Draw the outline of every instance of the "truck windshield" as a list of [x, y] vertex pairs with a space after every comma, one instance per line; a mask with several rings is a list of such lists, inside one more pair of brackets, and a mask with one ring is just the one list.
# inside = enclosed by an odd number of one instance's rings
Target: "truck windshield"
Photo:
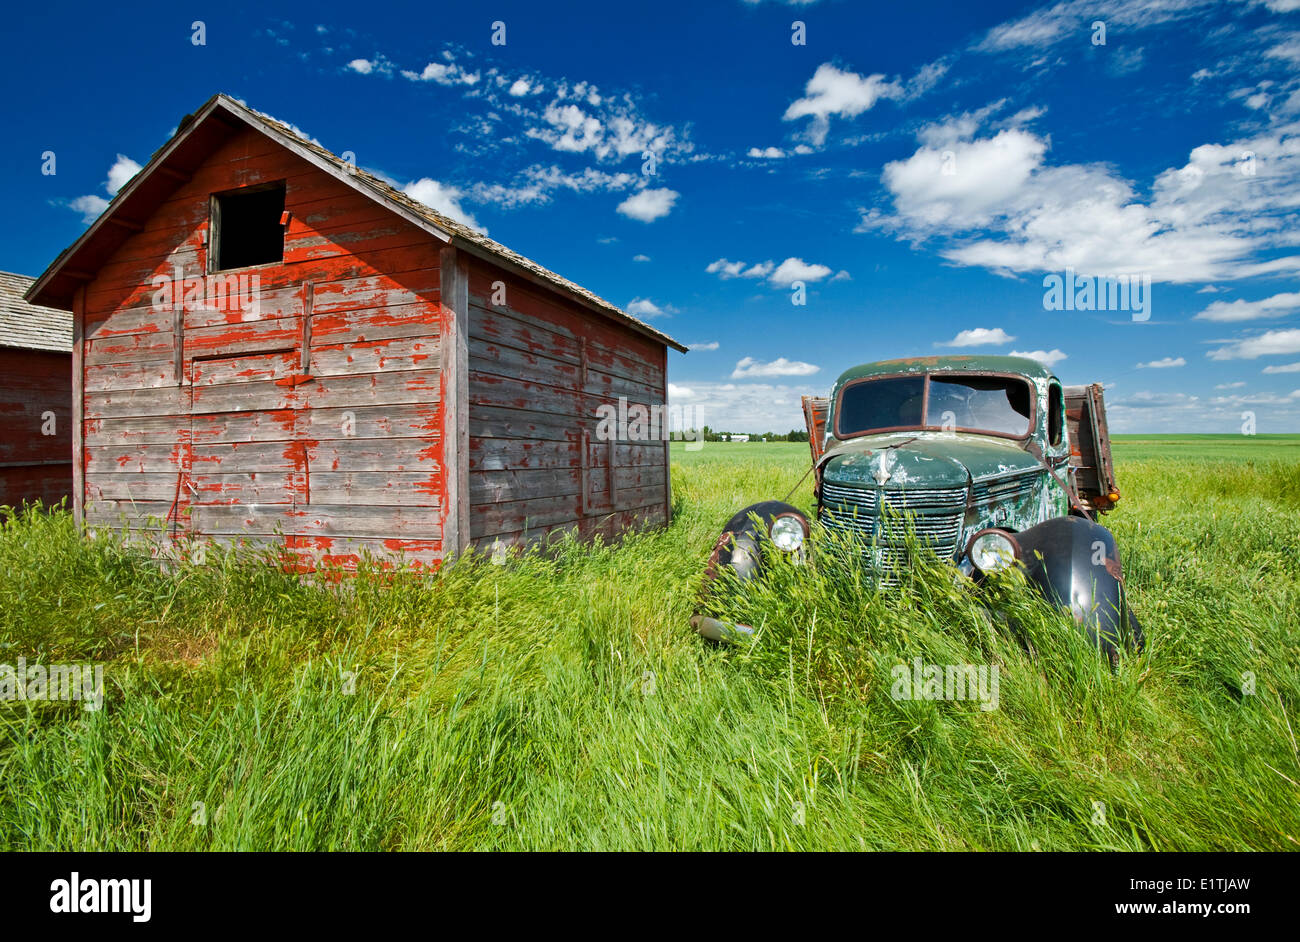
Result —
[[883, 430], [942, 429], [978, 431], [1013, 437], [1028, 435], [1031, 412], [1031, 386], [1026, 380], [1014, 377], [968, 376], [945, 374], [886, 378], [853, 383], [843, 388], [837, 408], [835, 436], [842, 438]]

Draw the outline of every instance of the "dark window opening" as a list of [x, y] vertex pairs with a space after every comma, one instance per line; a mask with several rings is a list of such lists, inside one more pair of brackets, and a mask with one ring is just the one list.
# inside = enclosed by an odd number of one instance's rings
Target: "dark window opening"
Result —
[[1060, 385], [1056, 383], [1052, 383], [1049, 389], [1048, 416], [1048, 429], [1049, 443], [1053, 446], [1058, 446], [1062, 443], [1064, 406], [1063, 397], [1063, 391]]
[[217, 271], [281, 262], [283, 258], [284, 229], [282, 223], [285, 200], [285, 186], [281, 183], [271, 186], [214, 195], [212, 227], [214, 231], [212, 270]]

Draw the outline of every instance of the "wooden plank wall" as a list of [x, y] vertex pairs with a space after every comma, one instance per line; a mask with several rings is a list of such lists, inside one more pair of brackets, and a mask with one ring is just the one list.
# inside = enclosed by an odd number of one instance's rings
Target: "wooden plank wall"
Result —
[[[669, 512], [666, 446], [664, 441], [599, 441], [597, 406], [625, 397], [630, 404], [665, 405], [665, 347], [476, 258], [469, 265], [468, 396], [470, 523], [473, 544], [481, 550], [496, 543], [515, 544], [547, 539], [566, 531], [612, 536], [632, 525], [665, 523]], [[493, 303], [494, 281], [505, 284], [504, 304]]]
[[0, 348], [0, 505], [20, 506], [26, 501], [55, 505], [72, 495], [72, 393], [71, 389], [72, 357], [67, 353]]
[[[249, 128], [224, 143], [109, 259], [86, 289], [84, 300], [84, 508], [87, 527], [129, 526], [164, 538], [283, 544], [306, 568], [323, 563], [353, 565], [362, 553], [401, 554], [414, 565], [433, 565], [442, 558], [441, 506], [446, 497], [441, 453], [439, 245], [429, 235]], [[276, 180], [286, 181], [287, 228], [283, 263], [243, 270], [260, 278], [260, 312], [241, 299], [184, 304], [179, 314], [156, 306], [154, 277], [181, 269], [188, 279], [206, 272], [210, 194]]]

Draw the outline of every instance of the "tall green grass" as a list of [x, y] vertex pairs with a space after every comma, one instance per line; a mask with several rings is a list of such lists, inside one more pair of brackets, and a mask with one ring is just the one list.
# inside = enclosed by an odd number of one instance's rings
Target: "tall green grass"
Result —
[[[878, 593], [850, 567], [775, 565], [771, 581], [736, 598], [731, 614], [759, 629], [753, 644], [723, 650], [688, 629], [703, 562], [723, 521], [746, 502], [786, 494], [806, 468], [806, 446], [742, 446], [675, 453], [673, 526], [629, 537], [618, 547], [569, 543], [499, 565], [466, 558], [434, 577], [361, 577], [337, 586], [314, 584], [248, 558], [226, 556], [170, 572], [109, 540], [81, 541], [67, 513], [19, 512], [0, 524], [0, 662], [105, 663], [106, 703], [98, 713], [74, 703], [0, 702], [0, 849], [1292, 849], [1300, 847], [1300, 761], [1296, 736], [1300, 654], [1300, 463], [1144, 460], [1120, 463], [1125, 502], [1111, 517], [1148, 647], [1111, 670], [1068, 621], [1010, 578], [979, 597], [942, 570], [918, 569], [895, 591]], [[926, 663], [998, 665], [998, 709], [967, 701], [893, 700], [890, 669], [919, 657]], [[795, 501], [810, 505], [806, 481]]]

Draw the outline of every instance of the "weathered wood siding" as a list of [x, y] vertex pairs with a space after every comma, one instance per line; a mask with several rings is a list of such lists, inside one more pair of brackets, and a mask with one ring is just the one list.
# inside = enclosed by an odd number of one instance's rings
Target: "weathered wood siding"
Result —
[[71, 391], [71, 355], [64, 353], [0, 347], [0, 505], [20, 506], [26, 501], [55, 505], [72, 494]]
[[[249, 128], [221, 145], [116, 251], [85, 288], [82, 354], [84, 491], [78, 494], [88, 528], [129, 526], [167, 538], [282, 544], [306, 566], [328, 563], [354, 564], [361, 554], [402, 555], [416, 565], [431, 565], [442, 558], [442, 512], [446, 494], [441, 451], [443, 421], [440, 349], [439, 245], [427, 233]], [[243, 297], [184, 302], [179, 313], [155, 302], [155, 276], [202, 277], [207, 269], [210, 194], [282, 179], [286, 184], [284, 262], [211, 276], [257, 275], [260, 312]]]
[[645, 440], [600, 440], [598, 407], [625, 399], [628, 406], [663, 407], [666, 400], [666, 348], [661, 344], [598, 317], [542, 288], [475, 258], [469, 263], [468, 398], [470, 529], [473, 543], [481, 549], [498, 542], [514, 544], [549, 538], [567, 530], [611, 536], [632, 525], [666, 522], [669, 512], [666, 444], [659, 436]]

